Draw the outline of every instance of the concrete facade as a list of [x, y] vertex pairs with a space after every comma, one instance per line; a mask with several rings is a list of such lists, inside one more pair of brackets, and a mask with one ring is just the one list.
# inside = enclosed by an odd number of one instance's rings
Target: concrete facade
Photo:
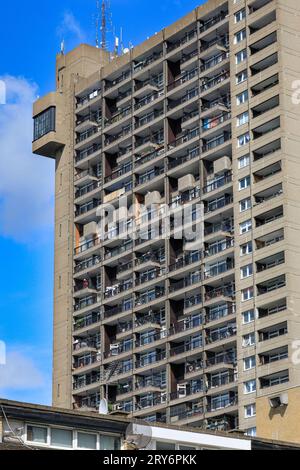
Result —
[[[300, 373], [297, 352], [299, 337], [299, 177], [299, 95], [300, 41], [298, 31], [299, 3], [294, 0], [246, 0], [210, 1], [121, 57], [114, 58], [101, 50], [84, 45], [57, 59], [57, 90], [34, 104], [35, 121], [51, 107], [56, 107], [56, 128], [37, 136], [33, 144], [33, 152], [56, 159], [56, 215], [53, 403], [58, 407], [97, 409], [101, 398], [106, 398], [111, 408], [151, 421], [186, 424], [207, 429], [238, 430], [268, 438], [298, 441], [288, 432], [295, 414], [291, 413], [300, 385]], [[203, 207], [203, 246], [194, 250], [186, 240], [176, 238], [175, 213], [184, 206], [194, 208], [197, 203]], [[166, 237], [161, 220], [157, 226], [160, 238], [145, 240], [146, 221], [160, 219], [163, 207], [171, 212], [171, 233]], [[137, 236], [135, 240], [122, 237], [122, 211], [118, 204], [126, 198], [127, 207], [134, 206], [129, 225]], [[115, 219], [99, 227], [100, 211], [106, 203], [116, 207]], [[288, 393], [288, 404], [279, 403], [277, 412], [271, 409], [271, 401]]]

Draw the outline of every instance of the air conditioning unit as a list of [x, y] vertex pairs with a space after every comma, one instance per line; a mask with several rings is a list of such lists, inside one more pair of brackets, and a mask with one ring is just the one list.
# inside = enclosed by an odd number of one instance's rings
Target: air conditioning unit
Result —
[[287, 393], [283, 393], [283, 394], [273, 397], [269, 398], [269, 403], [271, 408], [275, 409], [280, 407], [287, 406], [288, 404], [288, 395]]
[[122, 411], [123, 407], [122, 404], [114, 404], [112, 408], [114, 412], [115, 411]]
[[182, 398], [186, 397], [187, 393], [187, 384], [180, 384], [182, 385], [177, 385], [178, 398]]
[[120, 347], [119, 343], [115, 344], [111, 344], [110, 346], [110, 349], [111, 355], [118, 355], [119, 353], [119, 345]]

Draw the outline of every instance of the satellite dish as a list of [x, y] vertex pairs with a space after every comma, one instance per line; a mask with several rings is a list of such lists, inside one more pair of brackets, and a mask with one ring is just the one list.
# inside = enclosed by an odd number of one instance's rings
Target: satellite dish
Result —
[[126, 430], [126, 442], [135, 449], [146, 449], [150, 443], [152, 438], [152, 429], [149, 423], [145, 421], [140, 420], [136, 420], [129, 424]]
[[102, 399], [100, 402], [99, 407], [99, 414], [107, 415], [108, 413], [108, 403], [106, 399]]

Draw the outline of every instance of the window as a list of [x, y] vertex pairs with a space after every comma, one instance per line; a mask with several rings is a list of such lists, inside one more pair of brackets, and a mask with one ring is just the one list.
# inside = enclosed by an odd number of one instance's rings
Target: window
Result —
[[249, 122], [249, 112], [247, 111], [237, 116], [237, 127], [241, 126]]
[[236, 84], [238, 85], [242, 83], [248, 79], [248, 74], [247, 70], [243, 70], [243, 71], [237, 74], [236, 77]]
[[166, 442], [162, 442], [158, 441], [156, 443], [156, 450], [175, 450], [175, 443]]
[[55, 131], [55, 122], [56, 108], [54, 107], [50, 107], [45, 111], [40, 114], [34, 118], [34, 141], [39, 139], [45, 135], [52, 131]]
[[246, 9], [244, 8], [235, 13], [234, 17], [235, 21], [235, 23], [238, 23], [244, 19], [245, 19], [246, 15]]
[[253, 309], [249, 310], [248, 310], [242, 313], [243, 318], [243, 322], [244, 324], [248, 324], [254, 322], [255, 320], [255, 314]]
[[250, 418], [256, 416], [256, 406], [255, 404], [251, 404], [249, 405], [248, 405], [244, 407], [245, 409], [245, 418]]
[[248, 394], [253, 393], [256, 391], [256, 380], [250, 380], [244, 383], [244, 394]]
[[245, 433], [247, 436], [252, 437], [256, 437], [257, 434], [256, 427], [252, 427], [252, 428], [247, 429]]
[[100, 450], [119, 450], [120, 448], [120, 439], [112, 436], [106, 436], [102, 435], [101, 437], [100, 435]]
[[239, 180], [239, 190], [243, 190], [249, 187], [251, 183], [251, 180], [250, 175], [247, 176]]
[[246, 40], [246, 29], [243, 29], [241, 30], [236, 33], [235, 34], [234, 39], [234, 43], [237, 44], [244, 40], [245, 38]]
[[252, 221], [250, 220], [248, 220], [240, 224], [240, 233], [241, 235], [246, 233], [252, 230]]
[[241, 169], [242, 169], [250, 165], [250, 155], [246, 155], [241, 157], [238, 159], [238, 168]]
[[242, 344], [244, 348], [247, 347], [249, 347], [255, 345], [255, 333], [249, 333], [251, 334], [244, 335], [243, 338]]
[[254, 290], [253, 287], [250, 287], [243, 290], [242, 291], [242, 301], [247, 301], [253, 299], [254, 294]]
[[248, 132], [244, 134], [243, 134], [237, 138], [237, 147], [239, 148], [246, 145], [250, 142], [250, 133]]
[[255, 356], [251, 356], [244, 359], [244, 369], [245, 371], [248, 370], [255, 368], [256, 364], [256, 361]]
[[237, 98], [237, 106], [238, 106], [247, 102], [248, 100], [248, 90], [246, 90], [241, 93], [237, 95], [236, 100]]
[[253, 248], [252, 241], [246, 243], [242, 245], [241, 244], [240, 251], [240, 256], [245, 256], [251, 254], [253, 252]]
[[36, 426], [29, 426], [28, 424], [27, 429], [27, 441], [33, 442], [41, 444], [47, 444], [47, 428]]
[[245, 212], [247, 210], [251, 209], [252, 205], [251, 202], [251, 198], [247, 198], [245, 199], [241, 201], [240, 200], [239, 206], [240, 204], [240, 212]]
[[241, 51], [239, 51], [236, 55], [236, 63], [237, 65], [241, 63], [247, 59], [247, 50], [245, 49]]
[[78, 431], [77, 438], [77, 447], [83, 449], [97, 449], [97, 436], [98, 435], [79, 432]]
[[51, 445], [57, 447], [59, 447], [72, 448], [73, 444], [73, 432], [70, 430], [61, 429], [57, 428], [52, 428], [51, 431]]
[[254, 265], [250, 264], [246, 266], [244, 266], [242, 267], [240, 271], [241, 271], [241, 279], [244, 279], [253, 275], [253, 266]]

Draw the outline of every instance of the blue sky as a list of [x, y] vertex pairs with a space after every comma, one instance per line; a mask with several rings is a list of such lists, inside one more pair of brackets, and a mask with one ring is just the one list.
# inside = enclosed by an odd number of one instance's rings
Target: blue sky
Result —
[[[0, 364], [0, 397], [45, 404], [51, 404], [52, 311], [53, 267], [53, 232], [54, 212], [53, 201], [54, 179], [54, 161], [31, 155], [32, 126], [31, 117], [32, 100], [54, 89], [55, 54], [59, 52], [61, 40], [64, 38], [67, 52], [81, 42], [95, 43], [94, 19], [96, 0], [15, 0], [11, 2], [2, 2], [0, 24], [0, 43], [6, 46], [1, 48], [0, 77], [7, 85], [7, 105], [0, 105], [0, 257], [2, 268], [0, 272], [0, 345], [6, 343], [6, 366]], [[131, 43], [136, 46], [145, 39], [182, 16], [203, 2], [198, 0], [111, 0], [112, 21], [117, 32], [123, 28], [125, 46]]]

